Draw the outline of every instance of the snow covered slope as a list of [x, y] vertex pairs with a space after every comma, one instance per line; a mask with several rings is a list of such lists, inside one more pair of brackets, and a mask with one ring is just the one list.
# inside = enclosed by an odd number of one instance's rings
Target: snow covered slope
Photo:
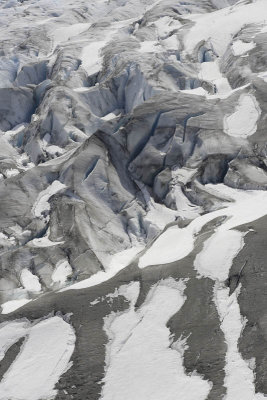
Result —
[[0, 400], [60, 399], [121, 400], [261, 400], [267, 396], [267, 316], [266, 312], [267, 202], [267, 151], [266, 142], [267, 82], [267, 0], [0, 0], [0, 393]]

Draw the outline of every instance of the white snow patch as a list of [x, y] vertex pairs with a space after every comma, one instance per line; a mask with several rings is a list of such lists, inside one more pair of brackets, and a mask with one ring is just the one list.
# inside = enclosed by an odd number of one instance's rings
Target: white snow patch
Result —
[[256, 43], [252, 42], [254, 41], [248, 43], [244, 42], [241, 40], [237, 40], [233, 42], [232, 47], [233, 53], [235, 56], [239, 56], [244, 54], [248, 52], [254, 48], [255, 48], [256, 44]]
[[[7, 350], [22, 337], [26, 335], [28, 331], [29, 325], [30, 325], [28, 321], [8, 321], [10, 322], [5, 322], [0, 325], [0, 361], [3, 359]], [[3, 399], [3, 397], [0, 398]]]
[[54, 145], [50, 145], [45, 147], [45, 150], [49, 155], [54, 156], [62, 155], [63, 154], [65, 150], [59, 147], [59, 146]]
[[224, 117], [224, 132], [231, 136], [245, 138], [252, 135], [256, 132], [257, 128], [257, 122], [261, 113], [261, 110], [256, 99], [253, 95], [247, 94], [242, 94], [239, 99], [238, 104], [233, 114]]
[[194, 219], [199, 216], [202, 210], [202, 208], [198, 206], [193, 205], [184, 194], [179, 184], [175, 184], [172, 188], [170, 192], [170, 196], [173, 196], [179, 216], [184, 219]]
[[108, 265], [107, 270], [113, 270], [118, 269], [120, 270], [128, 265], [143, 248], [142, 244], [139, 246], [133, 247], [122, 251], [113, 255], [110, 260]]
[[204, 62], [200, 64], [199, 80], [200, 79], [209, 82], [210, 82], [215, 86], [217, 91], [217, 95], [223, 95], [223, 96], [231, 92], [231, 90], [232, 90], [227, 78], [223, 77], [219, 67], [219, 63], [217, 59], [213, 62]]
[[41, 238], [36, 238], [26, 244], [30, 247], [49, 247], [59, 245], [64, 243], [64, 241], [54, 242], [50, 240], [46, 235], [45, 237]]
[[[244, 361], [238, 350], [238, 340], [245, 325], [245, 321], [242, 318], [237, 299], [238, 289], [229, 297], [229, 288], [225, 286], [224, 281], [228, 278], [230, 269], [234, 258], [244, 246], [244, 237], [246, 233], [235, 230], [227, 230], [227, 222], [231, 224], [231, 219], [224, 224], [222, 224], [210, 238], [205, 242], [202, 250], [196, 257], [194, 263], [195, 268], [201, 276], [208, 277], [215, 281], [214, 292], [214, 299], [219, 315], [221, 322], [221, 328], [225, 336], [227, 347], [225, 371], [226, 375], [224, 384], [227, 389], [225, 400], [235, 400], [241, 398], [245, 400], [261, 399], [261, 394], [255, 395], [254, 378], [253, 369], [248, 362]], [[243, 213], [247, 208], [243, 207]]]
[[209, 41], [212, 45], [216, 53], [220, 56], [224, 54], [228, 46], [231, 42], [235, 34], [237, 34], [243, 26], [250, 24], [255, 24], [266, 23], [267, 15], [266, 0], [258, 0], [249, 4], [245, 2], [239, 2], [233, 6], [229, 7], [213, 12], [204, 14], [186, 15], [185, 18], [192, 20], [195, 24], [186, 34], [184, 40], [185, 50], [190, 55], [201, 41]]
[[60, 290], [60, 291], [64, 291], [72, 289], [81, 289], [94, 286], [101, 283], [106, 281], [111, 278], [128, 265], [129, 265], [131, 261], [135, 258], [138, 253], [143, 250], [144, 246], [140, 245], [140, 246], [133, 247], [122, 251], [118, 253], [113, 255], [110, 259], [105, 271], [101, 271], [95, 274], [89, 278], [71, 285]]
[[144, 219], [144, 220], [147, 224], [148, 236], [154, 237], [155, 232], [159, 232], [165, 228], [167, 224], [174, 222], [177, 216], [178, 216], [178, 212], [174, 210], [172, 210], [161, 204], [157, 203], [151, 198], [148, 204], [148, 210], [147, 214]]
[[213, 81], [222, 77], [221, 74], [219, 67], [218, 61], [217, 60], [213, 62], [204, 62], [200, 64], [200, 68], [199, 77], [200, 79], [209, 81]]
[[64, 241], [62, 241], [54, 242], [49, 239], [50, 232], [50, 228], [48, 228], [45, 236], [40, 238], [36, 238], [32, 240], [27, 243], [27, 246], [32, 247], [47, 247], [56, 246], [64, 243]]
[[[234, 89], [229, 90], [229, 83], [227, 78], [223, 78], [221, 79], [216, 81], [216, 86], [217, 92], [213, 94], [209, 94], [206, 90], [205, 93], [205, 95], [207, 99], [211, 99], [214, 100], [219, 98], [220, 99], [225, 99], [229, 97], [234, 93], [240, 91], [242, 91], [251, 85], [250, 83], [247, 84]], [[189, 91], [188, 92], [190, 95]]]
[[[76, 92], [79, 93], [89, 92], [91, 88], [89, 87], [79, 87], [72, 89]], [[97, 82], [95, 86], [99, 85], [98, 84]]]
[[186, 228], [181, 229], [174, 226], [167, 229], [152, 245], [139, 260], [139, 268], [144, 268], [150, 265], [166, 264], [174, 261], [179, 260], [185, 257], [193, 250], [194, 246], [194, 236], [192, 233], [192, 231]]
[[167, 37], [167, 38], [160, 41], [161, 46], [168, 50], [178, 50], [179, 48], [179, 43], [176, 35], [174, 35]]
[[4, 314], [8, 314], [18, 309], [24, 305], [31, 301], [31, 299], [22, 298], [24, 299], [20, 299], [12, 300], [8, 301], [2, 304], [1, 303], [2, 312], [0, 313]]
[[102, 299], [98, 298], [94, 300], [89, 303], [90, 306], [93, 306], [99, 303], [101, 300]]
[[94, 300], [90, 302], [90, 306], [93, 306], [97, 304], [102, 301], [107, 300], [108, 303], [112, 303], [114, 299], [118, 297], [119, 296], [123, 296], [131, 303], [135, 304], [137, 300], [139, 293], [139, 286], [140, 286], [139, 282], [130, 282], [132, 283], [121, 286], [112, 293], [110, 293], [104, 296], [99, 297]]
[[191, 95], [206, 96], [207, 94], [206, 90], [204, 88], [200, 87], [193, 89], [180, 90], [184, 93], [190, 94]]
[[40, 192], [38, 196], [36, 201], [33, 206], [32, 211], [35, 216], [40, 218], [42, 217], [42, 213], [46, 212], [50, 210], [50, 205], [48, 201], [50, 198], [52, 196], [61, 190], [67, 187], [66, 186], [66, 185], [57, 180], [56, 179], [53, 183], [44, 190]]
[[215, 89], [216, 89], [215, 93], [209, 94], [204, 88], [200, 87], [194, 89], [190, 89], [182, 90], [183, 93], [187, 93], [193, 95], [205, 96], [208, 99], [226, 99], [234, 93], [238, 91], [242, 90], [250, 86], [250, 83], [242, 86], [235, 89], [232, 89], [227, 78], [223, 76], [220, 70], [219, 65], [219, 61], [215, 60], [214, 62], [204, 62], [200, 64], [199, 79], [209, 82], [213, 84]]
[[23, 123], [16, 125], [13, 129], [5, 132], [1, 132], [1, 136], [3, 134], [5, 138], [9, 141], [13, 139], [13, 137], [20, 133], [21, 132], [26, 128], [28, 124], [24, 123]]
[[267, 83], [267, 71], [261, 73], [260, 74], [259, 72], [258, 77], [263, 79], [265, 83], [266, 81]]
[[194, 262], [194, 266], [200, 275], [216, 280], [222, 281], [226, 280], [234, 258], [240, 251], [244, 245], [244, 239], [245, 233], [235, 230], [223, 230], [223, 224], [222, 229], [218, 228], [217, 232], [210, 237], [204, 244], [202, 251], [197, 255]]
[[81, 52], [80, 58], [82, 62], [82, 66], [89, 76], [100, 71], [102, 63], [102, 58], [101, 51], [108, 42], [112, 40], [114, 36], [118, 31], [126, 26], [128, 26], [135, 21], [135, 18], [131, 18], [120, 21], [114, 22], [110, 27], [105, 30], [105, 27], [103, 30], [102, 40], [97, 40], [99, 41], [92, 42], [84, 47]]
[[267, 192], [263, 191], [248, 191], [233, 189], [222, 184], [214, 185], [209, 184], [204, 187], [218, 197], [227, 198], [232, 198], [233, 202], [228, 203], [225, 208], [202, 215], [197, 218], [184, 228], [180, 228], [176, 225], [169, 228], [164, 232], [158, 238], [139, 260], [139, 267], [142, 268], [151, 265], [165, 264], [176, 261], [185, 257], [193, 250], [195, 238], [205, 224], [218, 217], [226, 216], [230, 217], [223, 223], [223, 229], [227, 231], [238, 226], [255, 220], [267, 214]]
[[51, 277], [53, 282], [62, 285], [66, 282], [67, 278], [72, 274], [72, 269], [68, 261], [63, 259], [63, 260], [58, 261], [54, 270]]
[[255, 395], [254, 376], [253, 370], [250, 366], [249, 363], [244, 360], [238, 350], [238, 341], [246, 322], [241, 316], [237, 298], [238, 296], [237, 290], [229, 297], [229, 288], [226, 288], [223, 284], [216, 282], [214, 290], [214, 298], [221, 322], [221, 328], [225, 336], [225, 340], [227, 344], [226, 362], [225, 371], [226, 375], [224, 383], [227, 389], [225, 400], [234, 400], [238, 399], [247, 400], [256, 400], [264, 399], [264, 395], [259, 393]]
[[103, 117], [100, 118], [103, 120], [108, 121], [113, 119], [117, 117], [119, 115], [115, 115], [117, 114], [111, 112], [111, 113], [108, 114]]
[[154, 25], [156, 28], [159, 38], [165, 39], [169, 34], [171, 32], [178, 29], [182, 26], [181, 22], [172, 18], [168, 16], [164, 16], [155, 21], [148, 24], [148, 26]]
[[28, 269], [25, 268], [21, 271], [20, 278], [21, 283], [26, 290], [32, 292], [40, 292], [41, 290], [41, 285], [37, 276], [31, 273]]
[[17, 157], [16, 160], [17, 167], [21, 170], [23, 170], [25, 171], [34, 167], [35, 167], [35, 165], [32, 161], [31, 163], [29, 157], [26, 153], [23, 153]]
[[144, 53], [158, 53], [162, 51], [162, 49], [158, 42], [156, 41], [144, 41], [140, 43], [140, 47], [138, 50], [139, 52]]
[[102, 48], [106, 45], [107, 41], [108, 40], [103, 40], [105, 41], [100, 41], [91, 43], [83, 48], [82, 51], [81, 55], [82, 67], [84, 68], [88, 75], [91, 75], [96, 73], [100, 70], [102, 62], [102, 57], [100, 54]]
[[176, 400], [178, 395], [180, 400], [195, 400], [197, 392], [199, 400], [206, 398], [211, 388], [210, 384], [196, 375], [187, 376], [184, 370], [182, 353], [170, 348], [170, 332], [166, 325], [171, 316], [175, 314], [182, 306], [185, 300], [184, 292], [185, 286], [182, 281], [177, 282], [170, 278], [160, 282], [151, 289], [144, 304], [136, 311], [134, 307], [138, 292], [136, 283], [131, 283], [127, 294], [130, 304], [129, 310], [121, 313], [113, 313], [105, 318], [104, 328], [110, 340], [106, 348], [106, 374], [103, 380], [102, 400], [126, 400], [138, 400], [143, 399], [150, 400], [161, 399]]
[[2, 232], [0, 232], [0, 245], [2, 246], [6, 246], [10, 247], [11, 246], [15, 246], [16, 242], [14, 237], [13, 236], [9, 236], [5, 234]]
[[69, 361], [73, 352], [75, 344], [75, 334], [73, 328], [61, 318], [56, 316], [40, 322], [29, 329], [28, 335], [24, 344], [22, 350], [4, 376], [0, 384], [0, 399], [30, 400], [51, 399], [55, 397], [57, 392], [54, 388], [61, 375], [69, 369], [71, 365]]
[[134, 307], [139, 295], [140, 289], [140, 283], [138, 282], [130, 282], [129, 284], [123, 285], [118, 288], [113, 295], [107, 295], [110, 297], [115, 298], [113, 297], [123, 296], [130, 302], [130, 306], [133, 307]]
[[153, 200], [144, 184], [138, 181], [135, 181], [138, 186], [142, 192], [146, 202], [147, 210], [148, 208], [147, 214], [144, 219], [145, 223], [146, 223], [147, 235], [148, 238], [153, 238], [169, 224], [175, 221], [179, 214], [177, 210], [172, 210], [161, 204], [157, 203]]
[[12, 169], [7, 169], [5, 172], [6, 177], [8, 178], [18, 175], [20, 173], [18, 169], [10, 168]]

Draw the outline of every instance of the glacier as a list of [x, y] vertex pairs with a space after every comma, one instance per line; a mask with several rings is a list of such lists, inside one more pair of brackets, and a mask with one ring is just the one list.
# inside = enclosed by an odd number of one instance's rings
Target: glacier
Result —
[[151, 400], [261, 400], [267, 397], [266, 231], [267, 211], [267, 151], [266, 142], [267, 78], [267, 0], [77, 0], [0, 0], [0, 360], [0, 400], [87, 400]]

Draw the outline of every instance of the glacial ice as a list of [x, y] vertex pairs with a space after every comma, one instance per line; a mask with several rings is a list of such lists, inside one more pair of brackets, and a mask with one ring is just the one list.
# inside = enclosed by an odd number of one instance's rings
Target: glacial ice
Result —
[[[71, 396], [79, 400], [89, 393], [93, 400], [114, 398], [118, 399], [158, 400], [180, 398], [185, 400], [199, 398], [217, 400], [261, 399], [266, 388], [262, 356], [266, 344], [264, 333], [264, 309], [258, 297], [253, 298], [252, 315], [245, 302], [250, 300], [249, 284], [253, 281], [262, 295], [264, 278], [264, 235], [257, 240], [259, 248], [249, 256], [251, 263], [241, 276], [239, 285], [230, 296], [231, 274], [248, 247], [251, 237], [240, 225], [253, 223], [267, 214], [266, 129], [266, 1], [206, 0], [177, 1], [173, 0], [99, 0], [95, 2], [66, 0], [0, 0], [0, 223], [0, 294], [1, 306], [0, 347], [4, 368], [17, 345], [25, 338], [20, 350], [0, 383], [0, 398], [40, 399]], [[59, 316], [51, 317], [49, 313], [65, 309], [73, 313], [73, 327]], [[249, 337], [250, 358], [246, 360], [244, 346]], [[73, 366], [71, 360], [77, 335], [77, 340]]]

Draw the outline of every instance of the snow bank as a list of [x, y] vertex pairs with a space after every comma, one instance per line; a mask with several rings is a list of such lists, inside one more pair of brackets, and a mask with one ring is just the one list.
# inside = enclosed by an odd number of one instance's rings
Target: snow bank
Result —
[[245, 138], [252, 135], [256, 132], [257, 128], [257, 122], [261, 113], [260, 108], [256, 99], [253, 95], [245, 94], [240, 96], [238, 104], [233, 114], [224, 117], [224, 132], [231, 136], [236, 137]]
[[72, 269], [68, 261], [66, 260], [60, 260], [56, 265], [55, 269], [51, 277], [53, 282], [56, 283], [58, 283], [62, 285], [65, 283], [68, 277], [68, 276], [72, 274]]
[[204, 248], [196, 257], [194, 264], [194, 266], [200, 275], [216, 280], [222, 281], [226, 280], [234, 258], [242, 248], [244, 244], [244, 233], [236, 230], [220, 230], [220, 227], [216, 233], [211, 236], [204, 244]]
[[138, 283], [131, 283], [130, 308], [124, 312], [110, 315], [106, 317], [104, 327], [110, 341], [107, 346], [106, 365], [106, 372], [101, 400], [138, 400], [142, 399], [151, 400], [177, 400], [177, 394], [180, 400], [195, 400], [197, 395], [198, 400], [205, 399], [210, 391], [210, 384], [196, 375], [187, 376], [184, 370], [182, 353], [171, 348], [170, 332], [166, 325], [171, 316], [175, 314], [182, 306], [185, 300], [183, 293], [185, 286], [182, 281], [177, 282], [170, 278], [160, 282], [151, 289], [144, 304], [136, 312], [134, 306], [137, 295]]
[[169, 263], [173, 261], [179, 260], [185, 257], [193, 250], [194, 246], [194, 236], [191, 230], [186, 228], [180, 229], [174, 226], [165, 231], [154, 243], [139, 260], [139, 268], [143, 268], [150, 265], [165, 264]]
[[247, 43], [242, 41], [243, 40], [237, 40], [233, 42], [232, 47], [233, 53], [235, 56], [239, 56], [245, 54], [254, 48], [255, 48], [256, 44], [252, 41]]
[[20, 279], [21, 283], [26, 290], [32, 292], [40, 292], [41, 290], [41, 285], [37, 276], [31, 273], [28, 269], [24, 268], [21, 272]]
[[81, 55], [82, 67], [84, 68], [88, 75], [91, 75], [96, 73], [100, 70], [102, 62], [102, 57], [100, 54], [101, 49], [106, 45], [107, 41], [97, 41], [99, 42], [95, 42], [91, 43], [83, 48], [82, 51]]
[[[4, 376], [0, 384], [0, 399], [33, 400], [49, 399], [54, 398], [57, 392], [54, 387], [60, 377], [71, 365], [69, 361], [73, 352], [75, 343], [75, 336], [73, 328], [60, 317], [53, 317], [40, 322], [30, 328], [24, 345], [20, 353]], [[24, 326], [19, 325], [22, 337], [26, 332]], [[12, 325], [9, 329], [13, 329]]]

